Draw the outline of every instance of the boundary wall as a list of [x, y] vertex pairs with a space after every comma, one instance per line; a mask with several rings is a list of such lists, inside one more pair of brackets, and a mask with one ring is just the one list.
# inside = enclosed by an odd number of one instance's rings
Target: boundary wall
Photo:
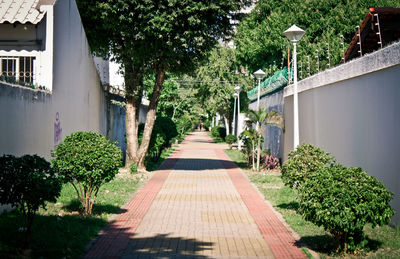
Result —
[[[378, 51], [307, 78], [298, 83], [299, 95], [299, 123], [300, 143], [308, 143], [316, 145], [335, 156], [338, 162], [348, 166], [363, 168], [368, 174], [372, 175], [385, 184], [388, 189], [395, 194], [391, 205], [397, 211], [392, 221], [397, 224], [400, 222], [400, 167], [398, 150], [400, 145], [400, 43], [396, 43]], [[283, 160], [287, 159], [288, 152], [293, 149], [293, 84], [283, 89], [285, 126]]]

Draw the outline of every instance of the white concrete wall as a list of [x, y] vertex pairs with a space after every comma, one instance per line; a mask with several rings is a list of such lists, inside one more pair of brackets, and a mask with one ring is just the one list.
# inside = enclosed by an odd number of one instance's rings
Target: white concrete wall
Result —
[[[395, 223], [400, 223], [400, 165], [399, 161], [400, 131], [400, 42], [393, 45], [363, 57], [308, 78], [299, 82], [299, 108], [300, 142], [314, 144], [331, 153], [337, 158], [338, 162], [348, 166], [361, 167], [369, 174], [374, 176], [385, 184], [387, 188], [395, 194], [392, 206], [397, 212], [393, 219]], [[293, 147], [293, 103], [292, 86], [285, 89], [284, 98], [285, 130], [284, 143], [284, 157], [287, 158], [287, 154]]]
[[54, 6], [54, 59], [53, 69], [54, 79], [52, 117], [54, 121], [57, 111], [63, 126], [62, 137], [78, 130], [92, 131], [105, 133], [104, 110], [104, 99], [99, 77], [92, 57], [76, 4], [74, 0], [57, 0]]
[[[21, 155], [26, 154], [38, 154], [50, 160], [50, 152], [58, 142], [63, 140], [66, 136], [76, 131], [93, 131], [105, 134], [105, 109], [103, 93], [100, 82], [89, 48], [76, 5], [74, 0], [58, 0], [54, 6], [54, 29], [53, 42], [54, 50], [52, 54], [53, 68], [46, 71], [53, 75], [53, 87], [52, 92], [28, 89], [23, 87], [6, 85], [0, 85], [0, 155], [7, 154]], [[57, 135], [57, 128], [61, 129]]]

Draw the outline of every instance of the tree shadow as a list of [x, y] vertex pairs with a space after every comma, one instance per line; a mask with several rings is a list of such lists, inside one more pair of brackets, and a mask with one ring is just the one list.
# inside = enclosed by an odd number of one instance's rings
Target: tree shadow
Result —
[[[126, 209], [121, 208], [117, 206], [109, 205], [98, 204], [94, 203], [93, 208], [92, 214], [95, 215], [100, 215], [104, 213], [109, 214], [118, 214], [126, 212]], [[68, 212], [82, 212], [83, 210], [83, 206], [78, 199], [72, 199], [70, 203], [63, 206], [62, 209]]]
[[21, 229], [23, 225], [22, 217], [17, 212], [12, 212], [6, 214], [0, 215], [0, 258], [78, 258], [84, 253], [86, 244], [106, 225], [107, 220], [97, 217], [84, 217], [77, 215], [66, 215], [61, 217], [53, 215], [36, 215], [32, 226], [30, 248], [29, 250], [23, 250], [23, 237], [24, 233]]
[[[295, 242], [296, 247], [297, 246], [305, 246], [319, 253], [324, 253], [330, 255], [337, 255], [336, 252], [337, 247], [336, 242], [332, 236], [328, 234], [324, 234], [326, 235], [307, 236], [303, 237], [299, 240]], [[382, 242], [377, 240], [371, 239], [368, 237], [366, 237], [367, 243], [364, 247], [363, 250], [368, 251], [375, 251], [382, 247]]]
[[[188, 170], [193, 171], [208, 170], [229, 169], [238, 168], [238, 165], [233, 162], [229, 160], [211, 159], [184, 158], [167, 158], [164, 162], [157, 170]], [[246, 166], [244, 162], [242, 165]]]
[[278, 208], [292, 210], [298, 211], [299, 207], [299, 203], [295, 201], [291, 201], [293, 202], [285, 203], [281, 203], [277, 205]]
[[197, 254], [201, 251], [208, 250], [212, 250], [213, 242], [206, 242], [197, 240], [192, 238], [188, 238], [172, 236], [168, 234], [159, 234], [149, 237], [133, 237], [130, 241], [128, 248], [125, 252], [124, 256], [131, 256], [139, 258], [209, 258], [206, 256]]

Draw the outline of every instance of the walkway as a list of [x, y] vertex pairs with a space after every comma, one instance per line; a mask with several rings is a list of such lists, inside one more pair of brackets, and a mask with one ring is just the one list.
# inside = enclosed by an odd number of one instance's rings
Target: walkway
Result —
[[203, 132], [195, 132], [188, 136], [185, 140], [173, 154], [124, 208], [126, 211], [118, 216], [115, 222], [111, 224], [97, 240], [84, 258], [305, 258], [303, 252], [294, 245], [295, 240], [251, 185], [241, 171], [222, 151], [223, 145], [212, 143], [211, 139]]

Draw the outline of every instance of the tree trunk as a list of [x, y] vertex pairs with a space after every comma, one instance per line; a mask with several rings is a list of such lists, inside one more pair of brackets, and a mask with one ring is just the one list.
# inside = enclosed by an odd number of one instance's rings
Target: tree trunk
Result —
[[138, 163], [137, 155], [139, 147], [138, 138], [139, 112], [141, 101], [142, 100], [143, 84], [142, 76], [139, 72], [134, 69], [133, 65], [128, 62], [126, 62], [124, 66], [125, 70], [125, 76], [126, 98], [126, 137], [127, 143], [126, 158], [125, 167], [128, 168], [132, 162]]
[[257, 151], [257, 171], [260, 171], [260, 162], [261, 146], [261, 134], [258, 138]]
[[158, 66], [156, 69], [156, 78], [154, 87], [151, 100], [150, 101], [148, 112], [146, 118], [145, 126], [143, 134], [142, 142], [136, 156], [136, 163], [139, 171], [143, 171], [146, 170], [144, 163], [145, 156], [149, 146], [151, 136], [155, 121], [156, 115], [156, 111], [163, 83], [165, 79], [165, 70], [166, 70], [164, 66]]
[[230, 134], [230, 127], [228, 118], [224, 115], [224, 117], [223, 115], [226, 131], [226, 136]]
[[255, 141], [252, 141], [252, 167], [254, 171], [255, 169], [255, 150], [254, 152], [255, 146]]

